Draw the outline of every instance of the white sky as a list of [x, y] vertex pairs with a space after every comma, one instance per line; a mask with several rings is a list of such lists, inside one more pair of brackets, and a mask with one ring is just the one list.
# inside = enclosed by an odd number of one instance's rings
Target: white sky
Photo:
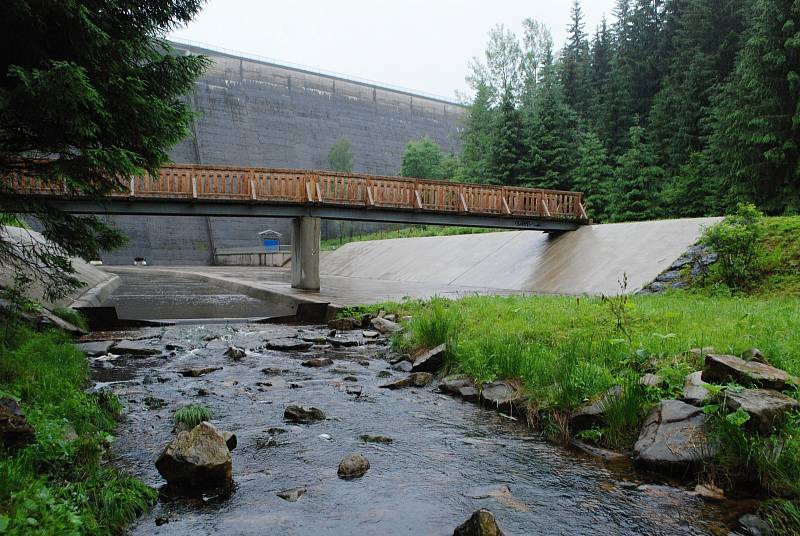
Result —
[[[521, 37], [521, 21], [528, 16], [550, 25], [557, 49], [564, 44], [572, 0], [391, 0], [209, 0], [201, 14], [187, 27], [172, 33], [171, 37], [257, 55], [452, 98], [456, 90], [466, 91], [465, 77], [470, 58], [483, 55], [489, 29], [502, 22]], [[582, 0], [582, 6], [586, 21], [586, 32], [591, 35], [605, 13], [611, 22], [614, 0]]]

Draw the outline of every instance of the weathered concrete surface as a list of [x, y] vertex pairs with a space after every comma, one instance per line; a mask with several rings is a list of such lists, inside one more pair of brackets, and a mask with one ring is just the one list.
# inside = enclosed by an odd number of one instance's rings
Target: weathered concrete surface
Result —
[[213, 63], [197, 81], [189, 102], [200, 113], [191, 128], [191, 134], [172, 151], [174, 162], [286, 168], [325, 169], [330, 148], [343, 136], [349, 139], [353, 156], [354, 171], [378, 174], [396, 174], [407, 141], [427, 135], [440, 144], [447, 153], [455, 152], [460, 144], [456, 134], [465, 110], [461, 105], [345, 79], [306, 71], [192, 46], [176, 44], [177, 49], [205, 55]]
[[353, 278], [437, 284], [443, 288], [454, 287], [492, 288], [540, 293], [581, 294], [609, 294], [619, 292], [618, 280], [628, 274], [628, 291], [636, 291], [657, 276], [699, 238], [703, 228], [716, 222], [717, 217], [588, 226], [553, 239], [540, 232], [509, 232], [349, 243], [327, 256], [321, 266], [323, 275]]
[[[44, 300], [44, 288], [39, 284], [35, 282], [29, 290], [28, 294], [30, 298], [38, 300], [46, 306], [72, 306], [76, 307], [100, 305], [121, 282], [116, 275], [105, 272], [78, 258], [71, 258], [72, 264], [75, 270], [75, 276], [86, 285], [71, 292], [66, 296], [53, 302]], [[46, 243], [44, 237], [36, 231], [15, 227], [6, 227], [0, 226], [0, 240], [15, 242], [21, 244]], [[14, 284], [14, 272], [11, 268], [0, 265], [0, 286], [9, 286]]]
[[291, 271], [285, 268], [247, 267], [182, 267], [112, 268], [119, 274], [156, 272], [206, 281], [259, 299], [284, 301], [295, 307], [298, 300], [326, 302], [345, 305], [374, 303], [406, 297], [427, 298], [436, 295], [453, 299], [474, 294], [504, 295], [546, 293], [581, 294], [611, 294], [619, 292], [618, 280], [627, 272], [629, 292], [636, 291], [666, 268], [698, 239], [704, 225], [711, 225], [719, 219], [705, 218], [591, 226], [552, 239], [540, 232], [513, 232], [361, 242], [348, 244], [333, 252], [320, 254], [321, 289], [315, 292], [291, 288]]
[[302, 217], [293, 220], [292, 266], [292, 287], [297, 289], [317, 291], [320, 289], [320, 218]]
[[[325, 169], [330, 148], [343, 136], [350, 140], [354, 171], [386, 175], [398, 175], [403, 151], [408, 141], [429, 135], [449, 154], [457, 152], [460, 142], [458, 131], [465, 108], [460, 105], [335, 77], [317, 74], [195, 47], [176, 45], [179, 50], [190, 50], [208, 56], [213, 63], [198, 80], [188, 100], [199, 114], [191, 126], [189, 136], [175, 147], [171, 154], [172, 161], [180, 163], [288, 168]], [[257, 232], [270, 228], [283, 233], [288, 244], [292, 220], [272, 218], [235, 219], [231, 218], [113, 216], [108, 220], [129, 238], [128, 245], [102, 256], [106, 264], [132, 264], [134, 257], [146, 257], [150, 264], [173, 265], [209, 265], [214, 248], [259, 247]], [[355, 234], [370, 232], [387, 226], [367, 223], [345, 226], [344, 233], [336, 221], [323, 226], [323, 238], [347, 234], [347, 228], [355, 227]]]

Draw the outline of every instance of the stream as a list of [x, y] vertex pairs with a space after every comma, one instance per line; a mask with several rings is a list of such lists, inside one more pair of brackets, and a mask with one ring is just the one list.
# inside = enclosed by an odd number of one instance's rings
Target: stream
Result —
[[[378, 386], [405, 376], [386, 361], [387, 342], [363, 339], [360, 331], [346, 333], [335, 345], [317, 344], [304, 351], [265, 350], [268, 341], [291, 339], [322, 343], [329, 334], [327, 327], [223, 323], [147, 328], [134, 332], [93, 334], [94, 339], [134, 338], [161, 351], [161, 355], [145, 357], [105, 355], [91, 360], [96, 388], [108, 388], [118, 395], [126, 408], [113, 448], [115, 465], [156, 488], [165, 485], [153, 462], [173, 436], [172, 413], [184, 404], [201, 403], [211, 408], [215, 427], [237, 434], [238, 446], [232, 453], [235, 487], [228, 497], [165, 498], [130, 527], [130, 534], [318, 535], [367, 534], [448, 535], [477, 508], [490, 509], [507, 535], [629, 535], [728, 535], [737, 513], [733, 503], [710, 503], [690, 494], [688, 488], [651, 482], [628, 467], [611, 467], [589, 457], [549, 444], [527, 427], [493, 411], [440, 394], [435, 385], [391, 391]], [[312, 424], [295, 425], [283, 421], [284, 408], [292, 403], [322, 408], [328, 419]], [[360, 479], [346, 481], [337, 477], [338, 462], [352, 452], [367, 456], [372, 468]], [[280, 491], [304, 486], [308, 491], [295, 503], [277, 497]], [[237, 362], [223, 355], [229, 344], [247, 349], [247, 356]], [[332, 357], [334, 364], [314, 369], [301, 364], [311, 357]], [[223, 367], [200, 377], [183, 377], [181, 370], [210, 367]], [[366, 443], [359, 438], [363, 433], [391, 437], [391, 444]], [[348, 394], [347, 386], [361, 386], [361, 394]]]

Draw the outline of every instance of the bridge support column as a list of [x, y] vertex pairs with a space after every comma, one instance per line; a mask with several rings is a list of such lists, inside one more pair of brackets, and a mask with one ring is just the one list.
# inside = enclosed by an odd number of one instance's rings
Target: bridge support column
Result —
[[321, 233], [321, 219], [314, 217], [302, 217], [293, 219], [292, 258], [292, 287], [305, 290], [320, 290], [319, 256]]

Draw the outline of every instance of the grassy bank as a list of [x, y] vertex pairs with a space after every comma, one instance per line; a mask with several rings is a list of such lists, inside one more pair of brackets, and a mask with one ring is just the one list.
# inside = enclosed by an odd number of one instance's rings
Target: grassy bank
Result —
[[737, 287], [727, 284], [723, 268], [719, 263], [712, 265], [707, 275], [692, 281], [692, 287], [703, 294], [725, 294], [738, 293], [761, 296], [787, 296], [800, 297], [800, 216], [762, 218], [757, 221], [755, 236], [758, 246], [754, 252], [754, 260]]
[[[381, 304], [365, 308], [371, 311], [382, 309], [412, 316], [407, 334], [393, 343], [407, 350], [448, 342], [448, 372], [464, 372], [480, 383], [501, 379], [521, 379], [532, 409], [531, 420], [556, 441], [570, 438], [567, 418], [572, 411], [617, 385], [624, 387], [621, 395], [612, 401], [604, 426], [584, 432], [581, 439], [616, 449], [630, 449], [649, 409], [660, 399], [680, 397], [685, 375], [702, 368], [702, 357], [689, 349], [711, 347], [722, 353], [738, 354], [754, 346], [762, 350], [772, 364], [800, 376], [800, 299], [780, 297], [766, 298], [723, 296], [712, 297], [678, 292], [664, 295], [623, 297], [609, 299], [541, 296], [537, 297], [471, 297], [456, 301], [436, 299], [430, 302], [410, 301], [397, 304]], [[765, 441], [748, 436], [719, 409], [718, 435], [726, 446], [714, 464], [706, 468], [705, 476], [724, 486], [743, 482], [768, 494], [793, 498], [800, 496], [800, 418], [791, 418], [785, 429]], [[663, 380], [661, 387], [645, 387], [638, 382], [645, 373], [657, 373]]]
[[335, 250], [347, 243], [354, 242], [377, 240], [439, 236], [446, 236], [468, 234], [474, 234], [492, 232], [498, 232], [498, 229], [467, 227], [425, 226], [413, 226], [401, 229], [371, 233], [367, 234], [350, 236], [344, 236], [339, 238], [323, 240], [321, 244], [321, 250], [326, 251]]
[[34, 333], [24, 327], [0, 332], [0, 395], [18, 399], [29, 421], [37, 432], [36, 442], [19, 450], [0, 453], [0, 534], [40, 534], [65, 535], [118, 533], [156, 498], [154, 490], [104, 464], [104, 454], [113, 439], [112, 435], [121, 406], [113, 396], [102, 392], [87, 395], [89, 372], [86, 357], [72, 345], [66, 337], [57, 333]]

